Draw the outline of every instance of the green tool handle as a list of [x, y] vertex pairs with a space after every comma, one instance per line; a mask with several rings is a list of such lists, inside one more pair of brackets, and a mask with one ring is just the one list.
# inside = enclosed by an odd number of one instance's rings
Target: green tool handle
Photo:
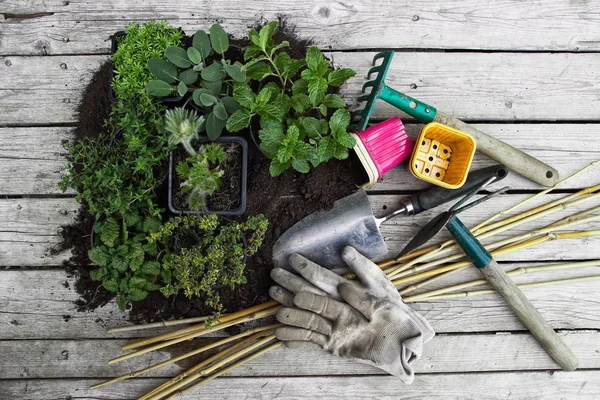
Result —
[[559, 181], [559, 174], [557, 170], [516, 148], [479, 130], [472, 126], [448, 114], [438, 111], [433, 107], [416, 99], [395, 90], [382, 83], [379, 95], [380, 98], [422, 122], [427, 123], [435, 121], [469, 134], [475, 139], [477, 150], [521, 175], [541, 185], [551, 187]]
[[498, 264], [481, 244], [469, 231], [458, 218], [452, 217], [448, 222], [447, 227], [467, 256], [481, 272], [486, 279], [506, 302], [517, 316], [549, 354], [565, 371], [572, 371], [578, 368], [578, 360], [571, 350], [564, 342], [506, 273]]

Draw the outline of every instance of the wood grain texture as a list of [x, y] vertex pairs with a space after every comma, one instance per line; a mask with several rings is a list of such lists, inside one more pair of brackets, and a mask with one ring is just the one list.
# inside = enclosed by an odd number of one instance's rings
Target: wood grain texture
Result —
[[[388, 75], [387, 84], [456, 117], [470, 121], [565, 120], [597, 120], [600, 108], [600, 70], [594, 67], [600, 63], [600, 54], [465, 53], [404, 53], [396, 55]], [[75, 121], [75, 109], [81, 98], [83, 88], [107, 56], [72, 56], [40, 57], [0, 56], [0, 106], [4, 111], [0, 116], [0, 124], [23, 125], [71, 123]], [[354, 68], [358, 75], [341, 92], [350, 102], [358, 96], [375, 52], [356, 52], [348, 53], [332, 52], [327, 54], [338, 64]], [[401, 114], [395, 109], [381, 101], [376, 104], [373, 118], [382, 119]]]
[[[0, 341], [0, 350], [4, 356], [0, 360], [0, 379], [77, 378], [111, 378], [148, 367], [206, 344], [208, 340], [197, 340], [146, 356], [133, 358], [126, 363], [107, 364], [108, 360], [122, 355], [120, 348], [126, 340], [18, 340], [14, 341]], [[423, 357], [414, 363], [415, 373], [444, 373], [519, 370], [554, 370], [558, 368], [529, 334], [492, 334], [466, 335], [438, 335], [425, 345]], [[288, 376], [385, 375], [383, 371], [371, 366], [334, 356], [324, 351], [300, 351], [284, 348], [278, 348], [229, 372], [226, 376], [244, 377], [261, 376]], [[578, 357], [581, 369], [600, 369], [600, 332], [561, 332], [561, 336]], [[207, 356], [199, 356], [164, 367], [148, 374], [143, 377], [171, 377], [196, 364]]]
[[[459, 374], [434, 374], [418, 375], [412, 385], [405, 385], [395, 377], [387, 376], [295, 377], [219, 378], [177, 398], [183, 400], [210, 398], [238, 400], [242, 399], [287, 400], [303, 398], [334, 399], [371, 399], [394, 400], [400, 398], [409, 400], [426, 399], [453, 400], [473, 399], [496, 400], [512, 398], [527, 399], [567, 399], [596, 400], [600, 394], [600, 373], [596, 371], [577, 371], [572, 373], [558, 372], [542, 372], [520, 373], [511, 372]], [[139, 379], [93, 390], [88, 387], [101, 381], [97, 379], [43, 380], [10, 380], [2, 382], [3, 390], [0, 394], [1, 400], [18, 399], [28, 400], [73, 398], [78, 399], [98, 399], [127, 400], [136, 398], [162, 383], [164, 379]]]
[[[73, 128], [62, 128], [22, 127], [18, 128], [0, 128], [0, 195], [22, 195], [37, 194], [46, 195], [63, 194], [57, 185], [63, 173], [66, 164], [65, 151], [61, 145], [62, 141], [72, 138]], [[592, 145], [600, 134], [600, 124], [475, 124], [473, 125], [559, 169], [561, 177], [566, 177], [593, 161], [600, 159], [600, 147]], [[429, 184], [416, 178], [406, 170], [406, 162], [389, 171], [382, 180], [369, 189], [373, 191], [401, 190], [405, 191], [426, 189]], [[539, 190], [538, 185], [513, 172], [502, 182], [513, 190]], [[591, 185], [593, 177], [600, 173], [600, 165], [564, 184], [560, 189], [572, 189], [585, 187]], [[482, 168], [495, 163], [480, 153], [476, 153], [471, 170]], [[423, 124], [406, 123], [407, 134], [414, 139], [418, 136]], [[66, 193], [75, 193], [71, 189]]]
[[341, 49], [387, 48], [426, 49], [467, 49], [557, 51], [598, 51], [600, 47], [600, 17], [595, 3], [584, 1], [565, 2], [558, 0], [547, 1], [534, 5], [514, 0], [487, 2], [452, 0], [441, 3], [435, 0], [425, 0], [418, 3], [403, 2], [400, 7], [395, 1], [328, 2], [317, 0], [302, 2], [270, 0], [260, 2], [196, 1], [188, 2], [172, 0], [166, 1], [153, 0], [145, 2], [143, 7], [130, 0], [111, 1], [110, 7], [91, 1], [75, 1], [65, 2], [58, 0], [21, 2], [17, 0], [7, 0], [3, 4], [4, 19], [0, 19], [0, 54], [24, 54], [41, 55], [106, 53], [109, 49], [108, 36], [118, 30], [123, 30], [128, 22], [165, 19], [191, 33], [200, 28], [206, 29], [216, 20], [235, 36], [245, 36], [248, 29], [259, 21], [285, 16], [303, 38], [311, 39], [319, 46]]
[[[6, 215], [4, 223], [0, 227], [0, 266], [57, 266], [70, 257], [68, 252], [56, 255], [50, 254], [48, 249], [59, 241], [57, 233], [61, 226], [67, 225], [73, 221], [79, 208], [78, 202], [73, 198], [51, 199], [23, 199], [0, 199], [0, 215]], [[585, 238], [550, 241], [516, 253], [500, 256], [498, 260], [505, 261], [591, 259], [600, 258], [600, 236]], [[414, 235], [432, 218], [447, 207], [443, 205], [411, 217], [399, 216], [382, 225], [381, 231], [389, 250], [388, 254], [380, 259], [395, 257]], [[597, 200], [557, 212], [533, 222], [512, 229], [484, 241], [489, 243], [527, 232], [533, 229], [543, 227], [553, 222], [598, 204]], [[486, 202], [484, 212], [470, 212], [460, 216], [467, 227], [473, 226], [490, 216], [522, 200], [531, 195], [505, 195]], [[375, 195], [369, 196], [374, 214], [380, 217], [395, 209], [406, 194], [400, 195]], [[600, 221], [593, 221], [576, 226], [572, 230], [600, 229]], [[563, 197], [565, 195], [545, 195], [530, 206], [541, 204]], [[451, 234], [444, 230], [435, 237], [437, 241], [449, 239]]]
[[[114, 302], [90, 312], [78, 312], [74, 302], [80, 299], [74, 288], [76, 278], [61, 270], [0, 270], [0, 340], [27, 339], [99, 339], [150, 336], [159, 331], [138, 331], [107, 335], [106, 329], [127, 324], [125, 313], [119, 312]], [[521, 331], [525, 329], [500, 297], [495, 294], [474, 297], [420, 302], [409, 305], [428, 319], [437, 333], [465, 333], [507, 331]], [[600, 289], [600, 280], [575, 282], [565, 285], [525, 289], [524, 292], [548, 322], [556, 329], [600, 329], [600, 305], [597, 300], [597, 294]], [[580, 271], [552, 271], [544, 274], [519, 277], [514, 280], [519, 283], [579, 276], [599, 275], [600, 267], [589, 267]], [[480, 278], [477, 271], [468, 269], [432, 286], [432, 289]]]

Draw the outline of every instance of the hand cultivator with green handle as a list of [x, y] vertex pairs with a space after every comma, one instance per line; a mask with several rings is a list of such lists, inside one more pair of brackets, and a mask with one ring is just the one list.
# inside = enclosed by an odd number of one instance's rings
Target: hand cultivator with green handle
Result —
[[[358, 98], [358, 102], [366, 102], [365, 107], [356, 114], [360, 117], [352, 126], [358, 130], [365, 130], [373, 111], [376, 100], [380, 98], [390, 104], [422, 122], [427, 123], [435, 121], [469, 134], [475, 139], [478, 150], [492, 159], [504, 165], [530, 180], [545, 186], [552, 186], [559, 180], [559, 174], [555, 169], [535, 158], [495, 138], [448, 114], [438, 111], [433, 107], [393, 89], [385, 84], [385, 79], [395, 52], [389, 51], [376, 54], [373, 60], [373, 66], [378, 60], [383, 59], [381, 64], [370, 69], [367, 76], [368, 82], [363, 85], [362, 90], [364, 94], [367, 88], [372, 87], [370, 92]], [[378, 74], [374, 80], [370, 80], [373, 73]]]

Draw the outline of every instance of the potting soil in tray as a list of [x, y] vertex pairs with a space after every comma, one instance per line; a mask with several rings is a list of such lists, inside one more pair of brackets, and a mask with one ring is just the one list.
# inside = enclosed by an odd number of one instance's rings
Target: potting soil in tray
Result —
[[[247, 260], [246, 271], [247, 283], [233, 290], [226, 287], [219, 290], [225, 312], [234, 312], [269, 300], [268, 290], [272, 283], [270, 278], [272, 246], [283, 232], [304, 217], [316, 211], [330, 208], [334, 202], [356, 190], [357, 186], [367, 182], [366, 173], [352, 151], [349, 160], [332, 160], [302, 175], [290, 169], [274, 179], [269, 173], [270, 161], [254, 146], [250, 138], [246, 138], [249, 143], [247, 206], [244, 217], [262, 213], [270, 220], [264, 243], [257, 254]], [[61, 230], [62, 241], [56, 249], [60, 251], [71, 247], [73, 256], [66, 264], [73, 270], [77, 269], [78, 282], [75, 286], [77, 291], [82, 297], [78, 303], [81, 311], [90, 311], [107, 303], [115, 295], [103, 289], [100, 283], [89, 278], [89, 271], [94, 267], [88, 267], [89, 233], [94, 220], [87, 212], [86, 207], [81, 207], [76, 223]], [[212, 310], [204, 305], [204, 299], [188, 299], [182, 294], [166, 298], [159, 292], [151, 292], [145, 300], [133, 303], [129, 316], [133, 322], [148, 322], [157, 320], [185, 318], [212, 314]], [[79, 121], [76, 130], [76, 138], [96, 135], [101, 132], [103, 121], [109, 116], [110, 106], [107, 97], [110, 65], [107, 63], [99, 69], [85, 90], [79, 110]], [[292, 57], [299, 58], [304, 56], [308, 43], [299, 41], [290, 31], [281, 30], [276, 33], [277, 40], [289, 40], [294, 50], [289, 52]], [[159, 204], [166, 209], [167, 190], [165, 184], [163, 189], [157, 189]]]
[[[240, 208], [241, 198], [242, 154], [242, 147], [240, 143], [234, 142], [224, 142], [220, 144], [226, 154], [226, 158], [224, 162], [219, 163], [219, 167], [224, 173], [221, 179], [221, 186], [218, 191], [208, 197], [206, 202], [208, 211], [221, 211], [234, 210]], [[174, 152], [173, 167], [173, 206], [179, 210], [189, 210], [187, 202], [188, 195], [180, 191], [181, 181], [176, 172], [176, 166], [182, 161], [189, 157], [188, 153], [182, 148], [178, 147]]]

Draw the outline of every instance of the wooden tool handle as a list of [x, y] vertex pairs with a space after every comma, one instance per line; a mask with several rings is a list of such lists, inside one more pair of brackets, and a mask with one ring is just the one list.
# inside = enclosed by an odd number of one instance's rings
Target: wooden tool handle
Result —
[[559, 179], [559, 174], [557, 170], [537, 159], [510, 145], [493, 137], [454, 117], [437, 110], [434, 120], [469, 134], [474, 138], [476, 142], [477, 150], [521, 175], [539, 184], [549, 187], [557, 183]]
[[566, 371], [572, 371], [578, 368], [578, 360], [571, 350], [564, 342], [511, 279], [497, 263], [493, 258], [487, 266], [479, 269], [484, 276], [507, 303], [522, 322], [531, 332], [556, 362]]

